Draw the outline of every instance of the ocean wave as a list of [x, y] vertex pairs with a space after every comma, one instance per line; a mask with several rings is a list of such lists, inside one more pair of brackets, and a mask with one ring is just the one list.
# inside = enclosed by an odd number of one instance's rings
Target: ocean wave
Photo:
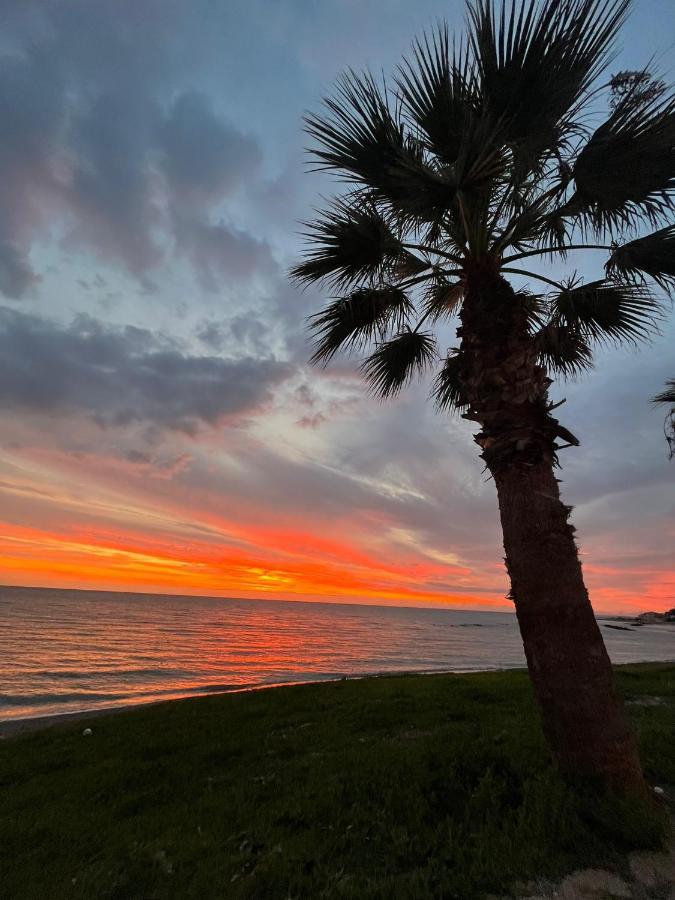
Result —
[[128, 678], [145, 678], [190, 677], [193, 673], [186, 669], [158, 667], [154, 668], [146, 668], [118, 667], [106, 669], [93, 667], [89, 669], [72, 670], [74, 669], [49, 670], [33, 669], [32, 676], [36, 678], [68, 681], [73, 680], [109, 678], [117, 680]]
[[128, 693], [120, 693], [84, 692], [60, 693], [46, 693], [0, 694], [0, 707], [5, 706], [9, 707], [18, 706], [45, 706], [57, 704], [103, 702], [118, 700], [128, 700]]

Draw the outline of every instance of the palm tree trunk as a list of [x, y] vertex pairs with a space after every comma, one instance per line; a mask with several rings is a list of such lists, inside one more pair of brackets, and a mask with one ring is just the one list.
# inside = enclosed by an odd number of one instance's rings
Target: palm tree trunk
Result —
[[614, 689], [612, 668], [585, 587], [572, 527], [568, 521], [570, 509], [561, 502], [554, 467], [559, 438], [573, 443], [577, 440], [552, 417], [548, 397], [549, 377], [537, 358], [536, 346], [529, 333], [528, 296], [517, 294], [498, 272], [481, 265], [467, 273], [467, 289], [461, 315], [461, 379], [467, 407], [466, 417], [482, 426], [475, 438], [497, 487], [507, 567], [531, 680], [540, 706], [545, 734], [559, 768], [568, 775], [593, 778], [616, 790], [646, 790], [635, 740], [629, 729], [621, 701]]
[[545, 463], [521, 469], [515, 467], [495, 472], [507, 564], [517, 616], [525, 650], [529, 672], [541, 711], [544, 731], [558, 766], [566, 775], [595, 778], [618, 790], [643, 789], [644, 783], [636, 743], [627, 722], [621, 702], [614, 689], [611, 664], [589, 600], [568, 515], [570, 510], [560, 501], [558, 484], [550, 464]]

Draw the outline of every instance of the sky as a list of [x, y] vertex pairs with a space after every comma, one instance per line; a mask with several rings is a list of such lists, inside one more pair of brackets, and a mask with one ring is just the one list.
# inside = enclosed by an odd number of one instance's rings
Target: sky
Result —
[[[245, 597], [509, 608], [494, 486], [483, 474], [468, 422], [435, 413], [422, 382], [386, 404], [367, 396], [355, 361], [344, 360], [326, 371], [311, 369], [305, 320], [327, 297], [291, 286], [286, 273], [302, 250], [301, 221], [339, 188], [326, 174], [309, 173], [302, 122], [347, 66], [390, 72], [416, 36], [442, 18], [461, 30], [466, 10], [457, 0], [190, 0], [0, 0], [0, 580], [6, 584]], [[623, 612], [675, 606], [675, 463], [669, 463], [662, 430], [663, 412], [647, 402], [675, 372], [672, 320], [649, 348], [600, 351], [596, 370], [581, 381], [552, 387], [553, 399], [568, 398], [559, 418], [581, 439], [581, 448], [563, 452], [562, 490], [574, 513], [586, 579], [597, 611]], [[670, 0], [637, 0], [612, 71], [646, 65], [674, 81], [675, 27]], [[590, 276], [601, 259], [572, 263]]]

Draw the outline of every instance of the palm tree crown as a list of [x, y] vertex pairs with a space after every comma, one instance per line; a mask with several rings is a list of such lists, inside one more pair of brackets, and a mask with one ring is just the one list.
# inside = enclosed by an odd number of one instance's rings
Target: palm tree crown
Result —
[[[528, 279], [540, 286], [536, 292], [521, 291], [513, 295], [527, 321], [528, 337], [541, 365], [554, 375], [569, 377], [592, 366], [594, 346], [602, 343], [637, 342], [652, 335], [662, 311], [661, 296], [675, 287], [675, 226], [667, 220], [675, 193], [675, 96], [645, 72], [621, 74], [598, 88], [610, 59], [613, 41], [628, 12], [631, 0], [512, 0], [498, 12], [491, 0], [470, 2], [467, 38], [453, 44], [445, 27], [417, 41], [389, 84], [351, 70], [339, 79], [335, 95], [325, 100], [323, 113], [306, 117], [317, 167], [337, 172], [348, 188], [307, 226], [308, 251], [292, 274], [301, 284], [321, 283], [337, 295], [310, 321], [317, 339], [313, 362], [327, 363], [338, 350], [369, 350], [362, 367], [372, 391], [384, 397], [394, 394], [413, 377], [435, 364], [441, 355], [433, 325], [462, 311], [471, 277], [478, 270]], [[564, 259], [569, 251], [588, 248], [607, 252], [605, 270], [589, 283], [573, 276], [561, 283], [530, 267], [531, 260]], [[439, 407], [466, 411], [468, 404], [458, 351], [450, 351], [440, 366], [432, 391]], [[604, 88], [611, 100], [606, 120], [594, 129], [590, 125]]]

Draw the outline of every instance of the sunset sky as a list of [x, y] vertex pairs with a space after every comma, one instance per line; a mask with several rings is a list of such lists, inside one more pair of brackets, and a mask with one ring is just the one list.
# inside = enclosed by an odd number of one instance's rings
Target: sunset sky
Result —
[[[460, 30], [465, 6], [456, 0], [66, 0], [4, 0], [0, 5], [0, 407], [0, 575], [1, 583], [188, 594], [508, 608], [494, 485], [484, 476], [468, 423], [438, 415], [427, 401], [428, 384], [415, 385], [392, 403], [367, 398], [355, 360], [341, 360], [328, 371], [309, 369], [304, 320], [322, 302], [320, 292], [296, 290], [285, 275], [302, 247], [299, 222], [338, 187], [326, 175], [308, 174], [302, 120], [345, 67], [390, 71], [414, 37], [441, 17]], [[675, 605], [675, 462], [668, 463], [662, 412], [647, 402], [675, 372], [675, 315], [651, 348], [599, 352], [597, 370], [578, 383], [553, 386], [553, 399], [568, 398], [559, 418], [583, 443], [563, 453], [563, 492], [572, 505], [592, 599], [598, 611], [661, 609]], [[642, 67], [652, 58], [654, 71], [675, 80], [675, 25], [671, 0], [638, 0], [613, 70]]]

